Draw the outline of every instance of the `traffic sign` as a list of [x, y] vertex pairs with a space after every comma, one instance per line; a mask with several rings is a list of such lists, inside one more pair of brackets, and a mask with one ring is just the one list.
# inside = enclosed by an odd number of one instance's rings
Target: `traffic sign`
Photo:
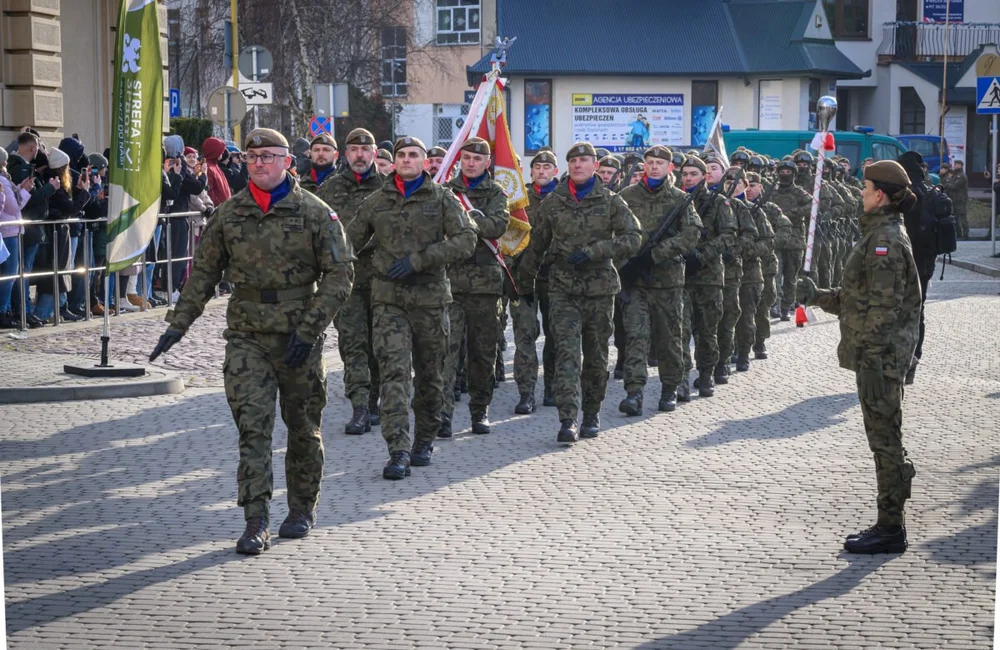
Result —
[[269, 105], [273, 103], [273, 83], [269, 82], [259, 83], [248, 82], [250, 83], [240, 83], [239, 90], [243, 95], [248, 106], [265, 105]]
[[332, 122], [329, 117], [317, 115], [312, 118], [310, 122], [310, 133], [314, 138], [322, 133], [332, 133]]
[[176, 117], [180, 117], [180, 90], [172, 87], [169, 91], [169, 117], [173, 118]]
[[[224, 126], [241, 121], [247, 112], [247, 103], [242, 93], [238, 90], [229, 86], [223, 86], [214, 90], [209, 97], [208, 106], [209, 119], [218, 124]], [[226, 114], [226, 99], [228, 95], [229, 101], [229, 115]]]
[[265, 47], [254, 45], [242, 49], [238, 58], [238, 69], [241, 74], [251, 81], [263, 81], [269, 76], [273, 66], [273, 59], [271, 53]]
[[977, 77], [976, 110], [977, 114], [984, 115], [1000, 115], [1000, 77]]

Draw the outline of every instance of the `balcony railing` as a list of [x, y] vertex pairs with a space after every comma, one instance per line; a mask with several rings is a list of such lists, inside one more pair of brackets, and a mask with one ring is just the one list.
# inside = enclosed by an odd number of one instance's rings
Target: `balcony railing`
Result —
[[877, 51], [880, 62], [897, 61], [902, 60], [917, 61], [939, 60], [947, 54], [948, 59], [966, 57], [983, 44], [1000, 43], [1000, 23], [960, 23], [948, 25], [946, 34], [946, 26], [942, 23], [900, 22], [883, 23], [882, 40]]

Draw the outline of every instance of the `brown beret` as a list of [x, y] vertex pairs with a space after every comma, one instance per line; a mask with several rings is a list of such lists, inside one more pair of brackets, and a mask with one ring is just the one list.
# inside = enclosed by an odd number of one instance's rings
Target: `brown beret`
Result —
[[251, 131], [246, 138], [244, 149], [268, 147], [280, 147], [289, 148], [288, 140], [282, 134], [275, 130], [266, 128], [258, 128]]
[[549, 163], [555, 166], [558, 166], [557, 160], [553, 152], [549, 150], [541, 150], [530, 160], [530, 167], [537, 163]]
[[707, 166], [704, 161], [696, 156], [688, 156], [681, 168], [688, 167], [693, 167], [699, 169], [703, 174], [707, 174]]
[[400, 137], [395, 143], [393, 150], [393, 154], [397, 153], [401, 148], [417, 147], [426, 153], [427, 149], [423, 142], [418, 138], [410, 136]]
[[714, 154], [710, 153], [702, 158], [706, 165], [706, 170], [708, 164], [717, 164], [725, 170], [729, 168], [722, 159], [718, 156]]
[[757, 184], [761, 183], [761, 178], [759, 174], [755, 172], [747, 172], [746, 175], [746, 179], [749, 184]]
[[438, 157], [443, 158], [447, 155], [447, 151], [443, 148], [438, 146], [434, 146], [427, 151], [427, 155], [429, 158], [434, 157]]
[[617, 170], [621, 170], [621, 162], [616, 158], [608, 154], [599, 161], [599, 167], [609, 167], [613, 168]]
[[337, 143], [334, 137], [328, 133], [321, 133], [310, 141], [310, 148], [317, 144], [327, 145], [336, 149], [337, 147]]
[[568, 161], [575, 157], [588, 156], [594, 157], [596, 160], [597, 156], [595, 148], [590, 142], [577, 142], [572, 145], [566, 155], [566, 160]]
[[867, 180], [905, 187], [910, 187], [910, 180], [904, 168], [897, 162], [893, 160], [882, 160], [871, 164], [865, 168], [864, 177]]
[[639, 172], [643, 172], [645, 168], [643, 162], [636, 162], [633, 168], [633, 174]]
[[491, 155], [490, 144], [484, 139], [477, 137], [470, 137], [462, 146], [460, 150], [482, 155]]
[[646, 150], [643, 156], [644, 158], [648, 157], [659, 158], [668, 161], [672, 161], [673, 157], [673, 152], [667, 147], [663, 145], [654, 145]]
[[377, 153], [377, 157], [388, 161], [393, 162], [393, 153], [385, 149], [378, 149]]
[[376, 142], [372, 133], [366, 129], [362, 128], [354, 128], [347, 136], [345, 143], [347, 145], [375, 145]]
[[746, 176], [746, 172], [742, 167], [738, 166], [732, 166], [725, 170], [725, 176], [728, 178], [738, 180], [744, 180]]

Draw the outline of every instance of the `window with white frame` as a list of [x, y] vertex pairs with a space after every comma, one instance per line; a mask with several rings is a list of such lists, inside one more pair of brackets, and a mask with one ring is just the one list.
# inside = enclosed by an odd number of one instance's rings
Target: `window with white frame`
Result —
[[407, 32], [405, 27], [389, 27], [382, 29], [381, 38], [381, 56], [382, 62], [381, 79], [382, 97], [403, 97], [407, 95]]
[[480, 45], [481, 5], [480, 0], [436, 0], [437, 16], [437, 45]]

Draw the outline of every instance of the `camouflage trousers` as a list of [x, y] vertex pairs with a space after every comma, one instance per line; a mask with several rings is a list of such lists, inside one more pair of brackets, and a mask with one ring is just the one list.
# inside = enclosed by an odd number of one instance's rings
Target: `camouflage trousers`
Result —
[[684, 329], [682, 337], [685, 363], [684, 367], [686, 373], [693, 368], [690, 343], [693, 334], [695, 344], [695, 367], [703, 374], [712, 374], [719, 361], [718, 327], [723, 311], [723, 287], [694, 285], [685, 288], [684, 301]]
[[915, 475], [915, 470], [902, 443], [902, 411], [901, 407], [904, 391], [902, 382], [896, 379], [884, 378], [889, 389], [883, 397], [873, 400], [864, 399], [859, 382], [859, 396], [865, 428], [870, 448], [874, 455], [878, 490], [877, 502], [878, 512], [878, 525], [904, 525], [904, 503], [910, 496], [912, 479]]
[[227, 341], [223, 372], [226, 396], [239, 432], [239, 460], [237, 472], [238, 502], [244, 509], [245, 517], [269, 516], [269, 504], [273, 491], [272, 452], [272, 435], [275, 422], [275, 400], [279, 402], [282, 419], [288, 430], [285, 463], [288, 508], [310, 512], [317, 507], [324, 466], [324, 448], [321, 431], [322, 413], [327, 401], [326, 373], [323, 358], [323, 337], [316, 343], [304, 366], [291, 370], [284, 365], [288, 335], [281, 334], [265, 335], [226, 330]]
[[628, 292], [629, 303], [624, 305], [623, 319], [627, 343], [625, 352], [624, 373], [624, 385], [626, 392], [642, 391], [647, 381], [647, 367], [648, 355], [651, 345], [656, 357], [662, 386], [673, 389], [681, 382], [684, 373], [683, 340], [684, 288], [656, 289], [635, 286]]
[[844, 266], [849, 248], [845, 239], [838, 236], [834, 242], [834, 246], [832, 262], [831, 283], [831, 287], [841, 286], [843, 276]]
[[[467, 374], [470, 414], [486, 413], [493, 397], [495, 364], [500, 333], [501, 296], [485, 294], [463, 294], [455, 293], [448, 310], [451, 338], [444, 366], [444, 386], [453, 387], [458, 371], [462, 334], [465, 333]], [[445, 391], [442, 411], [452, 415], [455, 407], [454, 391]]]
[[550, 326], [556, 347], [555, 371], [553, 396], [556, 402], [560, 420], [575, 420], [582, 405], [583, 414], [598, 414], [605, 397], [609, 378], [608, 367], [608, 347], [613, 328], [614, 296], [587, 296], [571, 295], [552, 291], [550, 295]]
[[763, 347], [765, 342], [770, 336], [771, 331], [770, 314], [770, 309], [775, 300], [776, 294], [776, 275], [765, 274], [761, 297], [755, 316], [755, 323], [756, 327], [754, 345], [754, 350], [757, 351]]
[[728, 364], [735, 349], [735, 331], [741, 315], [740, 296], [741, 281], [727, 279], [723, 291], [723, 312], [718, 327], [718, 337], [719, 363]]
[[[539, 366], [536, 343], [541, 330], [545, 335], [542, 358], [543, 376], [544, 385], [551, 388], [554, 376], [555, 352], [555, 343], [551, 334], [550, 325], [548, 283], [535, 281], [535, 301], [530, 305], [522, 299], [518, 304], [510, 303], [511, 318], [513, 325], [515, 348], [513, 363], [513, 373], [519, 394], [534, 394], [536, 386]], [[541, 312], [541, 328], [537, 317]]]
[[779, 261], [779, 273], [781, 277], [780, 292], [780, 306], [782, 311], [789, 311], [795, 302], [796, 284], [803, 265], [804, 250], [788, 249], [777, 250]]
[[959, 239], [968, 239], [969, 233], [969, 228], [967, 212], [967, 206], [965, 205], [958, 206], [953, 204], [953, 211], [956, 221], [956, 234]]
[[449, 321], [447, 307], [413, 307], [376, 303], [373, 307], [373, 346], [382, 377], [381, 390], [381, 424], [383, 436], [390, 452], [411, 450], [409, 431], [409, 411], [411, 404], [411, 381], [415, 388], [412, 399], [415, 424], [414, 443], [430, 443], [435, 439], [440, 427], [440, 417], [444, 395], [443, 364], [448, 352], [449, 334]]
[[736, 353], [739, 358], [748, 357], [756, 341], [758, 308], [762, 302], [764, 283], [743, 281], [740, 286], [739, 297], [741, 315], [736, 326]]
[[370, 287], [355, 286], [348, 299], [343, 305], [334, 318], [334, 324], [338, 332], [338, 349], [344, 365], [344, 375], [345, 395], [354, 407], [368, 406], [370, 395], [378, 395], [380, 381], [378, 369], [372, 345], [371, 333], [372, 311]]
[[814, 244], [812, 266], [809, 275], [820, 288], [830, 288], [832, 280], [832, 246], [830, 241], [825, 237], [821, 238], [817, 238]]

